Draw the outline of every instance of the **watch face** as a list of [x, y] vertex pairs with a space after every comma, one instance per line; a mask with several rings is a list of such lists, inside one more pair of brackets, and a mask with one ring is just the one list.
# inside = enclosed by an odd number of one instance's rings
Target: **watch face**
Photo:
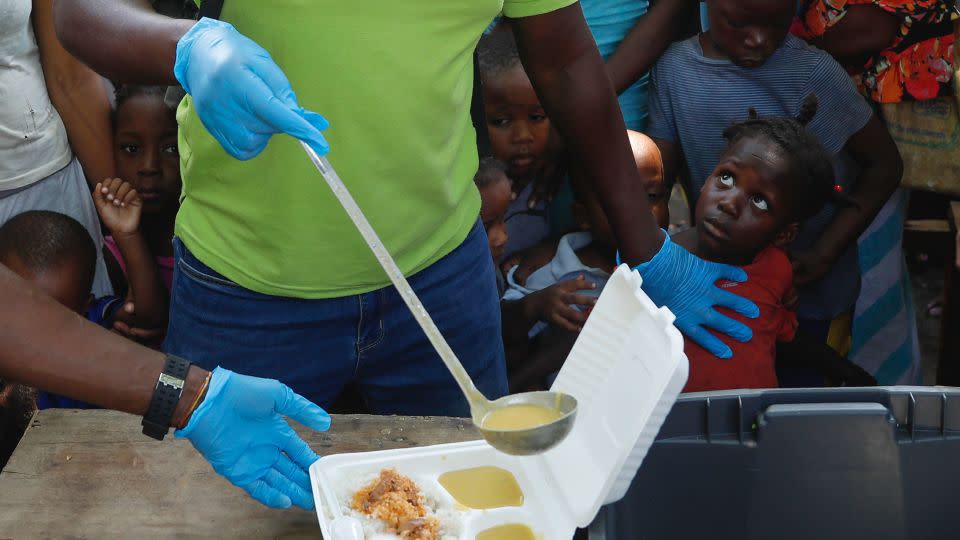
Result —
[[181, 379], [172, 376], [165, 373], [161, 373], [160, 377], [158, 382], [165, 385], [170, 386], [178, 390], [182, 389], [184, 381]]

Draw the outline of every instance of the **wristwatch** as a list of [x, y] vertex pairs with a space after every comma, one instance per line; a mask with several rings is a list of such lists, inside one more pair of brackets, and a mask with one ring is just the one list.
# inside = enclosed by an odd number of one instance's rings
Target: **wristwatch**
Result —
[[186, 377], [191, 363], [184, 359], [171, 355], [167, 355], [165, 365], [159, 377], [147, 412], [142, 421], [144, 434], [161, 441], [168, 432], [171, 426], [171, 420], [182, 393]]

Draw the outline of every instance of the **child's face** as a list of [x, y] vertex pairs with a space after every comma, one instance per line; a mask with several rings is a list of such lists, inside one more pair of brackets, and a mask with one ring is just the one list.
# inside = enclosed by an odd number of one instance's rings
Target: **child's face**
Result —
[[1, 262], [12, 271], [41, 290], [62, 305], [76, 313], [84, 316], [90, 301], [90, 288], [83, 286], [76, 277], [85, 273], [79, 262], [71, 261], [66, 261], [57, 266], [38, 274], [33, 272], [15, 255], [7, 255]]
[[513, 196], [510, 183], [505, 175], [501, 175], [503, 179], [485, 185], [480, 191], [482, 203], [481, 212], [481, 219], [487, 234], [489, 247], [494, 260], [498, 261], [502, 258], [508, 238], [507, 229], [504, 219]]
[[661, 177], [661, 181], [649, 181], [645, 183], [645, 187], [651, 209], [658, 226], [662, 229], [667, 229], [669, 226], [669, 192]]
[[696, 217], [699, 255], [709, 260], [739, 265], [748, 264], [762, 249], [771, 244], [783, 246], [791, 240], [796, 228], [796, 222], [791, 223], [793, 210], [788, 191], [784, 186], [787, 175], [791, 174], [788, 161], [779, 147], [757, 137], [739, 140], [725, 152], [711, 175], [704, 184], [696, 208]]
[[487, 125], [494, 157], [507, 164], [509, 177], [517, 181], [528, 181], [540, 173], [544, 165], [546, 150], [550, 134], [550, 123], [528, 78], [521, 66], [518, 65], [508, 71], [484, 80], [483, 92]]
[[644, 183], [644, 189], [648, 198], [648, 203], [659, 227], [665, 229], [669, 226], [669, 190], [664, 180], [663, 164], [661, 154], [654, 141], [642, 133], [628, 130], [627, 133], [638, 174]]
[[176, 212], [181, 189], [177, 143], [177, 126], [175, 120], [159, 96], [145, 95], [136, 95], [127, 99], [117, 110], [115, 143], [117, 175], [121, 178], [131, 183], [142, 197], [144, 211], [148, 213]]
[[708, 0], [708, 9], [709, 29], [706, 36], [715, 49], [737, 65], [746, 68], [759, 67], [776, 51], [785, 39], [796, 10], [795, 0]]

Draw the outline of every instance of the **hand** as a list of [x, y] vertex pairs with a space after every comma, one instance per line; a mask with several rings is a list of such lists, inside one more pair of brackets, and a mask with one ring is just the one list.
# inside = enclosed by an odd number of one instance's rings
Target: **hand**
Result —
[[551, 129], [548, 141], [546, 161], [543, 171], [534, 181], [534, 185], [528, 201], [528, 208], [533, 209], [543, 200], [550, 204], [562, 185], [565, 177], [565, 172], [562, 159], [564, 154], [563, 141], [556, 129]]
[[833, 265], [834, 259], [825, 256], [815, 249], [793, 251], [789, 254], [792, 262], [795, 285], [804, 285], [818, 280], [822, 278], [829, 272]]
[[135, 233], [139, 230], [142, 208], [142, 200], [137, 192], [130, 183], [117, 178], [111, 178], [97, 184], [93, 193], [94, 202], [101, 219], [106, 227], [115, 235], [130, 235]]
[[575, 279], [561, 282], [531, 294], [527, 297], [531, 311], [537, 319], [557, 326], [571, 332], [580, 332], [587, 319], [588, 313], [576, 310], [571, 306], [576, 305], [591, 307], [596, 304], [597, 298], [590, 296], [576, 294], [576, 291], [596, 289], [596, 284], [586, 281], [582, 275]]
[[319, 458], [295, 432], [281, 415], [285, 415], [315, 430], [324, 431], [330, 427], [330, 417], [325, 411], [278, 381], [240, 375], [218, 367], [214, 370], [205, 398], [191, 417], [186, 427], [175, 432], [175, 436], [188, 438], [193, 445], [211, 464], [214, 470], [267, 506], [275, 508], [287, 508], [294, 504], [308, 510], [315, 507], [307, 469]]
[[183, 87], [191, 96], [198, 115], [204, 126], [232, 157], [243, 160], [252, 159], [265, 148], [271, 136], [276, 133], [286, 133], [309, 144], [321, 156], [329, 152], [329, 146], [320, 132], [328, 127], [327, 121], [318, 114], [301, 108], [286, 76], [274, 62], [268, 52], [226, 22], [202, 18], [177, 43], [174, 74]]
[[642, 288], [657, 305], [667, 307], [676, 315], [675, 325], [687, 336], [708, 351], [720, 358], [726, 359], [732, 356], [731, 349], [705, 328], [711, 328], [743, 342], [753, 339], [750, 328], [716, 311], [713, 306], [721, 306], [732, 310], [746, 317], [755, 318], [759, 316], [759, 309], [753, 302], [717, 287], [715, 281], [722, 279], [740, 282], [746, 281], [747, 275], [741, 268], [702, 260], [676, 244], [665, 234], [665, 240], [659, 251], [651, 260], [635, 267], [643, 279]]
[[122, 308], [115, 313], [112, 331], [131, 340], [150, 347], [158, 347], [162, 342], [166, 334], [167, 330], [166, 326], [154, 328], [144, 328], [137, 326], [136, 319], [136, 311], [134, 302], [128, 300]]

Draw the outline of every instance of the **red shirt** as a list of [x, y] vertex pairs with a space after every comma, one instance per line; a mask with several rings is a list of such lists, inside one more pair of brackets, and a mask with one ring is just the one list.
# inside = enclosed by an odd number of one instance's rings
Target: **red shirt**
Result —
[[776, 343], [793, 340], [798, 323], [795, 313], [785, 308], [781, 302], [793, 283], [791, 262], [781, 249], [771, 246], [763, 250], [751, 264], [743, 267], [749, 279], [741, 284], [724, 280], [717, 281], [719, 286], [756, 303], [761, 311], [758, 319], [749, 319], [724, 308], [717, 308], [720, 312], [747, 325], [753, 332], [753, 339], [745, 344], [729, 337], [710, 331], [731, 348], [733, 355], [730, 359], [719, 359], [689, 339], [685, 339], [685, 352], [689, 362], [689, 377], [683, 392], [749, 388], [771, 388], [779, 386], [774, 366]]

